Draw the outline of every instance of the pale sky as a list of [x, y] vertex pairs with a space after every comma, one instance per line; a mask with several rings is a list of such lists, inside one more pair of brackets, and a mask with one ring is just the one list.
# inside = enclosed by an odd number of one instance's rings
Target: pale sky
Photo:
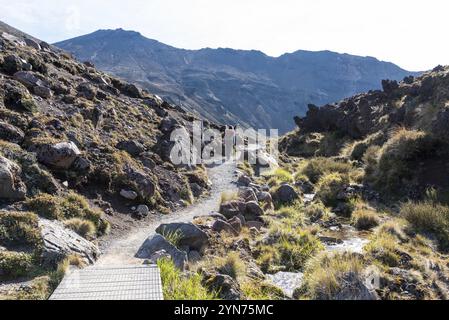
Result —
[[373, 56], [381, 60], [390, 61], [410, 71], [427, 70], [439, 64], [449, 64], [449, 1], [443, 0], [259, 0], [73, 0], [69, 1], [53, 0], [0, 0], [0, 20], [48, 42], [55, 42], [102, 29], [120, 28], [138, 31], [145, 36], [176, 47], [190, 49], [226, 47], [238, 49], [256, 49], [273, 56], [298, 50], [328, 50], [365, 56]]

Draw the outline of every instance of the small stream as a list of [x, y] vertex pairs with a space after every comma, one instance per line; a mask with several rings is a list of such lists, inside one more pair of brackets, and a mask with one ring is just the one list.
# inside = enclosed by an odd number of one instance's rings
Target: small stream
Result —
[[[320, 238], [328, 252], [346, 252], [363, 253], [364, 246], [370, 242], [367, 238], [368, 233], [360, 232], [348, 224], [341, 224], [343, 225], [332, 226], [330, 227], [320, 234]], [[276, 286], [281, 289], [287, 297], [292, 298], [294, 290], [302, 285], [304, 274], [300, 272], [295, 273], [289, 272], [279, 272], [273, 275], [266, 275], [269, 280]]]

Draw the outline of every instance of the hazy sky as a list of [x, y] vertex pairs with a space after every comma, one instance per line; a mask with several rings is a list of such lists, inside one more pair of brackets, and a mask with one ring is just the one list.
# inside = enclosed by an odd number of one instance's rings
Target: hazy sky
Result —
[[300, 49], [309, 50], [330, 50], [366, 56], [373, 56], [379, 59], [393, 62], [408, 70], [427, 70], [439, 64], [449, 64], [448, 16], [449, 12], [449, 2], [445, 0], [254, 0], [73, 0], [69, 1], [53, 0], [0, 0], [0, 20], [48, 42], [53, 42], [92, 32], [98, 29], [121, 28], [138, 31], [146, 36], [177, 47], [192, 49], [207, 47], [229, 47], [239, 49], [257, 49], [274, 56]]

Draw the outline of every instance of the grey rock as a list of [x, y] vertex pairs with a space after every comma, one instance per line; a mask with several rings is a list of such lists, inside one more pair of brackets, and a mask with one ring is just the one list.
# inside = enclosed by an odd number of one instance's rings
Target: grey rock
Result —
[[253, 220], [263, 216], [264, 212], [257, 202], [253, 201], [249, 202], [248, 201], [245, 205], [246, 209], [245, 210], [245, 218], [248, 220]]
[[180, 238], [178, 242], [180, 246], [188, 246], [190, 250], [194, 250], [200, 252], [202, 252], [209, 243], [209, 239], [206, 233], [193, 224], [191, 223], [172, 223], [170, 224], [163, 224], [159, 226], [156, 230], [156, 232], [162, 235], [169, 233], [178, 233]]
[[264, 227], [264, 223], [257, 221], [247, 221], [246, 225], [249, 229], [254, 228], [258, 230], [259, 231]]
[[238, 184], [243, 186], [248, 187], [251, 183], [252, 182], [251, 178], [246, 175], [240, 175], [237, 181]]
[[162, 249], [153, 253], [149, 258], [148, 261], [145, 261], [145, 264], [157, 264], [159, 260], [166, 259], [171, 259], [171, 258], [170, 254], [166, 253], [168, 252]]
[[0, 139], [10, 142], [18, 144], [22, 142], [24, 138], [25, 135], [23, 131], [16, 127], [10, 124], [3, 122], [0, 121]]
[[19, 71], [14, 74], [14, 79], [15, 79], [27, 87], [27, 88], [32, 89], [37, 86], [47, 87], [50, 85], [45, 81], [43, 80], [34, 73], [30, 71]]
[[231, 201], [221, 204], [220, 207], [219, 212], [223, 215], [228, 219], [230, 219], [235, 216], [241, 214], [245, 214], [245, 209], [246, 207], [244, 202], [235, 200], [236, 201]]
[[41, 97], [46, 99], [51, 98], [53, 94], [52, 93], [51, 89], [47, 87], [43, 86], [35, 86], [33, 90], [35, 94]]
[[126, 190], [122, 189], [120, 192], [120, 195], [124, 198], [129, 200], [133, 200], [137, 199], [138, 195], [135, 191], [130, 190]]
[[24, 199], [27, 191], [26, 185], [22, 182], [20, 175], [21, 175], [21, 169], [19, 165], [4, 157], [0, 155], [0, 198], [4, 199], [19, 200]]
[[163, 250], [169, 254], [177, 268], [184, 270], [187, 263], [187, 254], [177, 248], [163, 237], [163, 236], [159, 234], [154, 235], [149, 237], [143, 244], [136, 255], [137, 258], [146, 259], [150, 258], [157, 252]]
[[196, 263], [202, 260], [202, 258], [201, 254], [197, 251], [192, 250], [194, 251], [189, 251], [188, 256], [188, 261], [191, 263]]
[[161, 122], [160, 127], [161, 132], [165, 133], [166, 134], [172, 132], [179, 124], [179, 122], [174, 118], [170, 116], [166, 116]]
[[299, 199], [299, 195], [293, 187], [287, 184], [283, 184], [285, 185], [281, 185], [274, 193], [273, 196], [273, 200], [274, 200], [281, 203], [290, 203], [298, 199]]
[[125, 169], [127, 182], [130, 188], [134, 189], [138, 194], [141, 199], [146, 200], [151, 199], [154, 195], [156, 189], [155, 184], [149, 175], [143, 172], [130, 167], [126, 167]]
[[212, 230], [219, 233], [224, 232], [230, 233], [230, 234], [234, 235], [238, 235], [238, 232], [232, 226], [232, 225], [225, 221], [221, 220], [216, 220], [212, 226]]
[[88, 100], [94, 100], [96, 96], [97, 92], [96, 88], [89, 83], [82, 83], [77, 87], [78, 95], [79, 96], [83, 97]]
[[239, 217], [235, 216], [227, 221], [237, 233], [240, 233], [243, 225], [242, 221]]
[[72, 142], [60, 142], [62, 143], [42, 145], [38, 147], [37, 154], [38, 161], [46, 165], [59, 169], [68, 169], [73, 164], [76, 159], [81, 153], [76, 145]]
[[258, 200], [256, 195], [252, 188], [248, 187], [244, 187], [239, 189], [238, 194], [239, 198], [243, 200], [245, 202], [256, 201]]
[[136, 210], [138, 214], [144, 217], [148, 216], [150, 212], [149, 207], [146, 205], [139, 205]]
[[27, 38], [24, 39], [24, 40], [27, 46], [31, 47], [37, 50], [41, 50], [41, 47], [39, 43], [34, 40]]
[[118, 143], [116, 147], [121, 150], [123, 150], [127, 152], [131, 155], [133, 156], [137, 156], [145, 151], [145, 147], [142, 144], [135, 140], [129, 140], [125, 141], [122, 141]]
[[70, 230], [65, 228], [63, 224], [57, 221], [52, 221], [44, 219], [40, 219], [39, 223], [43, 240], [42, 259], [44, 264], [50, 266], [55, 266], [66, 257], [73, 254], [80, 256], [86, 262], [91, 264], [95, 262], [100, 253], [99, 249], [92, 243]]

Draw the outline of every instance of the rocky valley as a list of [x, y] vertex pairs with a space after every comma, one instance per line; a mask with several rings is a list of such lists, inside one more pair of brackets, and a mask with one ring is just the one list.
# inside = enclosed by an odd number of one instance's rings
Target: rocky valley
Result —
[[[1, 23], [0, 28], [0, 299], [47, 300], [66, 275], [73, 271], [114, 265], [127, 266], [157, 265], [160, 272], [163, 298], [169, 300], [446, 300], [449, 296], [449, 142], [448, 138], [449, 68], [441, 66], [419, 75], [412, 75], [394, 66], [370, 59], [325, 53], [300, 52], [278, 58], [277, 62], [261, 53], [221, 50], [181, 51], [124, 31], [102, 31], [60, 44], [87, 62], [79, 62], [69, 53]], [[279, 138], [279, 160], [268, 164], [228, 161], [208, 165], [174, 164], [169, 159], [174, 142], [169, 139], [174, 130], [181, 129], [192, 137], [194, 120], [201, 120], [204, 127], [225, 134], [231, 127], [219, 123], [289, 128], [284, 119], [272, 120], [280, 109], [297, 127]], [[174, 77], [161, 76], [157, 59], [183, 60], [189, 67], [177, 74], [199, 82], [210, 89], [208, 101], [203, 94], [187, 95], [184, 86], [172, 87]], [[228, 93], [235, 88], [256, 87], [255, 83], [275, 87], [276, 92], [260, 89], [276, 103], [279, 109], [265, 105], [267, 118], [251, 118], [253, 102]], [[257, 67], [281, 68], [285, 77], [274, 84], [274, 72], [262, 82], [255, 70], [246, 70], [244, 81], [236, 71], [252, 67], [248, 55], [258, 55]], [[316, 89], [309, 73], [304, 79], [297, 78], [296, 68], [327, 71], [316, 79], [329, 78], [329, 72], [337, 76], [328, 81], [326, 90]], [[154, 58], [152, 66], [143, 66], [137, 77], [129, 77], [136, 64], [122, 47], [133, 53]], [[279, 107], [293, 102], [277, 85], [287, 81], [300, 98], [296, 107], [285, 111]], [[209, 86], [223, 77], [234, 83], [230, 90]], [[240, 108], [233, 111], [223, 103], [224, 96], [240, 100]], [[205, 62], [223, 67], [226, 71], [198, 71]], [[311, 60], [330, 58], [338, 60], [335, 68]], [[108, 72], [133, 80], [134, 85], [97, 69], [92, 62]], [[178, 98], [187, 101], [180, 106], [171, 93], [180, 89]], [[284, 61], [307, 60], [300, 68]], [[265, 156], [268, 151], [258, 144], [255, 151]], [[150, 68], [159, 70], [154, 78], [148, 76]], [[156, 94], [172, 96], [171, 104]], [[203, 76], [218, 77], [210, 82], [201, 80]], [[95, 50], [90, 51], [77, 41], [85, 42]], [[301, 105], [306, 102], [310, 104], [303, 114]], [[228, 78], [233, 73], [239, 80]]]
[[135, 31], [115, 30], [100, 30], [87, 35], [54, 44], [73, 54], [82, 61], [90, 61], [100, 69], [139, 85], [175, 104], [217, 123], [267, 129], [275, 128], [284, 133], [294, 128], [293, 116], [304, 115], [308, 103], [323, 104], [337, 101], [348, 96], [379, 88], [381, 79], [401, 80], [405, 77], [418, 74], [404, 70], [393, 64], [381, 61], [371, 57], [363, 57], [326, 51], [318, 52], [301, 51], [285, 54], [279, 57], [270, 57], [259, 51], [250, 51], [221, 48], [217, 49], [185, 50], [176, 48], [145, 37]]

